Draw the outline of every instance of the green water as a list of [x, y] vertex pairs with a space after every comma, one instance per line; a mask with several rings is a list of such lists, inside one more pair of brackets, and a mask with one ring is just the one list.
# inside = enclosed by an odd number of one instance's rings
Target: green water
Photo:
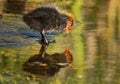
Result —
[[[14, 48], [8, 48], [0, 47], [0, 84], [119, 84], [120, 82], [120, 67], [119, 69], [120, 61], [119, 63], [120, 57], [120, 52], [119, 54], [120, 46], [119, 38], [120, 36], [120, 28], [119, 21], [120, 23], [119, 12], [120, 7], [119, 4], [119, 0], [102, 1], [94, 0], [96, 1], [82, 0], [77, 0], [73, 1], [72, 0], [68, 1], [64, 2], [66, 3], [60, 3], [56, 2], [61, 6], [63, 4], [63, 9], [64, 7], [70, 11], [75, 18], [75, 22], [79, 24], [76, 26], [71, 30], [69, 34], [63, 33], [52, 38], [56, 40], [56, 43], [50, 44], [47, 49], [45, 53], [48, 54], [45, 56], [51, 56], [55, 54], [59, 56], [64, 55], [64, 54], [66, 47], [69, 48], [70, 51], [73, 57], [73, 60], [71, 66], [60, 67], [56, 66], [52, 66], [50, 65], [53, 69], [53, 71], [48, 72], [48, 73], [55, 72], [57, 72], [53, 75], [48, 77], [48, 76], [46, 72], [45, 74], [44, 70], [39, 71], [41, 69], [37, 65], [35, 68], [37, 72], [34, 73], [41, 72], [39, 73], [43, 72], [45, 75], [41, 77], [40, 75], [36, 75], [29, 72], [23, 70], [23, 67], [28, 68], [30, 67], [26, 66], [22, 66], [31, 59], [38, 60], [37, 56], [39, 57], [40, 53], [41, 45], [37, 42], [33, 44], [29, 45], [22, 46]], [[16, 15], [5, 15], [4, 19], [3, 21], [6, 28], [13, 27], [24, 28], [24, 24], [21, 19], [21, 15], [20, 17]], [[53, 61], [57, 62], [56, 61], [52, 59], [52, 60], [48, 58], [47, 60], [52, 62], [47, 63], [54, 65]], [[18, 18], [15, 22], [8, 18]], [[34, 42], [37, 40], [33, 39], [29, 39], [31, 40], [27, 40], [27, 42], [31, 41]], [[22, 37], [21, 41], [24, 38], [26, 37]], [[43, 66], [47, 66], [45, 65], [40, 65]], [[37, 68], [39, 68], [38, 71], [37, 70]], [[36, 58], [33, 57], [36, 56]]]

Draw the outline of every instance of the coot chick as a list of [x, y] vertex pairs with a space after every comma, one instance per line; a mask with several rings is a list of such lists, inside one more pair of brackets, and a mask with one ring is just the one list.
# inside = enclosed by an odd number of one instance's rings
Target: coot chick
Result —
[[39, 31], [42, 37], [41, 41], [43, 42], [41, 43], [48, 44], [49, 44], [49, 42], [45, 35], [46, 30], [47, 31], [60, 30], [66, 30], [66, 33], [70, 33], [69, 32], [73, 24], [73, 18], [69, 15], [60, 13], [54, 8], [46, 7], [43, 7], [35, 9], [28, 13], [23, 16], [23, 20], [31, 29]]

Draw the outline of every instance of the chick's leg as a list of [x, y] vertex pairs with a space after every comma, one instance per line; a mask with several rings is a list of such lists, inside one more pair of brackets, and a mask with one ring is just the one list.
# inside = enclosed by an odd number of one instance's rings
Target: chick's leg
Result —
[[45, 34], [45, 30], [42, 30], [41, 35], [42, 37], [41, 42], [43, 42], [43, 44], [49, 44], [48, 40], [47, 39]]

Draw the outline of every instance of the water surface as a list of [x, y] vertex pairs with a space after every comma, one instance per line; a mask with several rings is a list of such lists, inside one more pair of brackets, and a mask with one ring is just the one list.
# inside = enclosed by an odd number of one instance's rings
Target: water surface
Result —
[[[77, 0], [73, 2], [69, 1], [73, 4], [67, 5], [66, 9], [69, 8], [68, 10], [72, 13], [74, 17], [76, 22], [80, 23], [71, 30], [70, 35], [63, 32], [58, 34], [57, 32], [51, 33], [47, 33], [48, 37], [56, 40], [56, 44], [55, 42], [46, 47], [38, 43], [40, 42], [37, 40], [41, 38], [40, 33], [33, 30], [30, 30], [29, 27], [24, 24], [22, 20], [22, 15], [5, 15], [4, 13], [4, 18], [0, 22], [0, 78], [0, 83], [3, 84], [22, 84], [20, 83], [27, 84], [119, 84], [120, 82], [120, 67], [119, 69], [120, 61], [119, 63], [120, 57], [119, 49], [120, 47], [120, 27], [119, 23], [120, 19], [119, 13], [120, 11], [119, 0], [97, 1], [99, 0], [93, 1], [89, 1], [85, 0], [85, 2], [81, 0]], [[69, 52], [66, 56], [66, 48]], [[45, 56], [45, 60], [43, 57], [41, 56]], [[58, 3], [61, 5], [62, 3]]]

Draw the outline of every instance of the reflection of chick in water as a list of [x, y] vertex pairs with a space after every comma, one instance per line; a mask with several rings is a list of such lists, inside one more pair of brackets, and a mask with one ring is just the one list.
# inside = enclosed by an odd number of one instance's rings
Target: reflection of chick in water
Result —
[[[50, 55], [44, 52], [44, 51], [41, 53], [33, 56], [28, 59], [23, 65], [23, 70], [31, 73], [38, 76], [42, 77], [47, 76], [47, 77], [52, 76], [60, 70], [60, 68], [62, 68], [70, 65], [72, 62], [73, 61], [72, 56], [69, 50], [69, 48], [66, 48], [66, 49], [64, 53], [57, 53]], [[42, 46], [41, 50], [39, 51], [44, 50], [45, 50], [45, 47], [47, 46]], [[41, 56], [44, 54], [44, 57]]]

